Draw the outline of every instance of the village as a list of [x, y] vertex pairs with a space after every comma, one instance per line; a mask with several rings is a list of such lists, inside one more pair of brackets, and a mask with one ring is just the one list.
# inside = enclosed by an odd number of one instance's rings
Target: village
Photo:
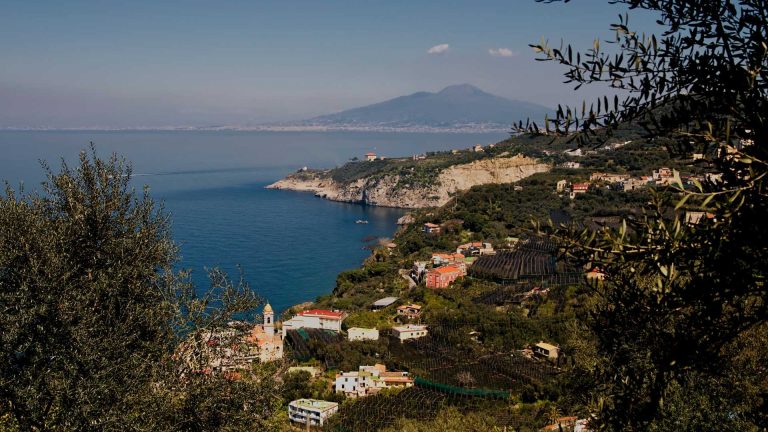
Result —
[[[311, 304], [286, 311], [279, 322], [268, 302], [263, 309], [262, 323], [250, 326], [242, 322], [234, 322], [226, 329], [204, 335], [206, 351], [204, 364], [195, 372], [207, 374], [222, 374], [229, 379], [242, 379], [244, 371], [256, 363], [279, 364], [282, 376], [301, 373], [326, 396], [291, 400], [288, 404], [288, 418], [296, 425], [322, 427], [339, 412], [345, 400], [362, 399], [385, 392], [395, 392], [419, 386], [426, 388], [441, 384], [431, 381], [409, 369], [408, 362], [395, 362], [396, 368], [390, 371], [384, 361], [361, 362], [344, 366], [315, 359], [318, 345], [365, 344], [386, 340], [390, 349], [403, 355], [433, 349], [431, 338], [434, 331], [445, 332], [424, 319], [426, 306], [409, 294], [410, 290], [422, 288], [432, 292], [461, 292], [466, 286], [487, 283], [500, 286], [476, 301], [499, 307], [515, 306], [524, 312], [541, 304], [555, 287], [581, 283], [601, 284], [606, 277], [600, 268], [590, 266], [576, 267], [556, 261], [553, 245], [535, 238], [506, 237], [495, 248], [491, 241], [473, 240], [453, 244], [452, 248], [433, 249], [399, 270], [399, 276], [406, 281], [408, 289], [401, 294], [384, 296], [372, 301], [363, 309], [319, 308]], [[709, 175], [681, 175], [677, 169], [662, 166], [645, 175], [592, 171], [588, 178], [570, 173], [569, 178], [557, 180], [553, 193], [567, 202], [600, 190], [623, 193], [673, 186], [685, 188], [710, 179]], [[514, 348], [517, 358], [547, 367], [548, 373], [556, 373], [564, 358], [560, 347], [555, 341], [539, 340]], [[418, 222], [418, 232], [428, 243], [446, 244], [441, 238], [447, 232], [455, 233], [457, 226], [465, 225], [463, 220], [436, 220]], [[565, 425], [575, 430], [585, 429], [583, 420], [568, 416], [559, 418], [547, 430], [556, 430], [555, 425]], [[687, 210], [684, 221], [694, 224], [712, 215]], [[468, 152], [477, 154], [494, 150], [494, 145], [484, 147], [478, 144], [466, 150], [455, 150], [450, 153]], [[381, 243], [381, 254], [392, 254], [399, 246], [395, 240]], [[469, 331], [465, 337], [477, 345], [482, 344], [482, 332]], [[369, 151], [360, 163], [383, 161], [385, 157]], [[574, 160], [560, 164], [560, 169], [586, 171]], [[430, 155], [421, 154], [411, 157], [415, 162], [427, 159]], [[405, 227], [415, 222], [413, 216], [403, 217]], [[511, 190], [519, 193], [525, 186], [516, 184]], [[584, 156], [574, 153], [566, 155], [572, 159]], [[369, 325], [360, 325], [366, 315]], [[351, 316], [355, 324], [347, 325]], [[486, 391], [481, 388], [467, 391]], [[465, 386], [459, 381], [459, 389]]]
[[[333, 400], [302, 398], [290, 401], [288, 408], [288, 417], [293, 423], [321, 427], [339, 410], [340, 403], [347, 399], [365, 398], [383, 391], [394, 391], [410, 388], [417, 384], [418, 377], [405, 370], [390, 370], [382, 363], [360, 364], [353, 370], [339, 370], [327, 369], [312, 359], [298, 360], [295, 351], [301, 347], [291, 345], [293, 341], [310, 340], [318, 336], [334, 341], [343, 339], [349, 343], [364, 343], [385, 338], [399, 344], [414, 344], [430, 336], [430, 326], [423, 322], [423, 305], [403, 300], [395, 296], [387, 296], [372, 302], [368, 308], [369, 312], [385, 318], [392, 326], [366, 327], [349, 327], [344, 322], [350, 315], [348, 311], [308, 308], [297, 312], [281, 321], [276, 320], [274, 311], [269, 303], [263, 307], [262, 323], [251, 325], [241, 322], [231, 322], [227, 329], [200, 334], [205, 353], [199, 368], [190, 373], [220, 374], [231, 380], [243, 379], [243, 373], [255, 364], [279, 364], [283, 374], [305, 373], [312, 382], [319, 382], [335, 395]], [[490, 242], [474, 241], [457, 245], [455, 250], [432, 253], [431, 261], [415, 261], [411, 269], [404, 269], [403, 275], [409, 279], [411, 284], [434, 290], [442, 290], [450, 288], [467, 276], [472, 265], [480, 259], [495, 256], [497, 251]], [[560, 348], [554, 343], [542, 341], [519, 349], [519, 356], [553, 365], [557, 365]], [[423, 223], [421, 230], [423, 236], [439, 236], [442, 228], [439, 224]], [[477, 332], [468, 335], [478, 344]], [[536, 293], [546, 294], [546, 290], [537, 289]]]

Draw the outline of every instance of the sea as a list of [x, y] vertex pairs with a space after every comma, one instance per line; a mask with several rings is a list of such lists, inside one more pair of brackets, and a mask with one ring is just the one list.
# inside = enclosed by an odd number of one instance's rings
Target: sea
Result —
[[[74, 165], [80, 152], [93, 143], [100, 158], [116, 153], [133, 164], [133, 183], [138, 191], [145, 186], [171, 217], [173, 238], [180, 248], [178, 267], [190, 270], [199, 293], [208, 288], [207, 270], [219, 267], [236, 280], [242, 276], [279, 313], [296, 304], [313, 300], [332, 291], [338, 272], [359, 267], [378, 238], [390, 238], [397, 228], [396, 221], [405, 210], [332, 202], [318, 198], [310, 193], [268, 190], [265, 186], [302, 167], [330, 168], [371, 151], [386, 157], [410, 156], [422, 152], [467, 148], [475, 144], [489, 144], [505, 139], [504, 133], [485, 134], [361, 132], [142, 131], [0, 131], [0, 180], [7, 181], [14, 189], [37, 190], [45, 175], [40, 162], [46, 162], [55, 171], [63, 161]], [[369, 224], [357, 224], [356, 220], [367, 220]]]

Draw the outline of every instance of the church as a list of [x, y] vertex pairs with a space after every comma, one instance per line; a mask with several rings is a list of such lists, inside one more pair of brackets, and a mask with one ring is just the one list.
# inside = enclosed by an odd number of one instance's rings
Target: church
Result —
[[253, 354], [259, 358], [262, 363], [279, 360], [283, 358], [283, 335], [275, 331], [274, 314], [271, 304], [267, 303], [264, 308], [263, 313], [264, 324], [256, 324], [251, 331], [246, 337], [246, 341], [252, 348]]

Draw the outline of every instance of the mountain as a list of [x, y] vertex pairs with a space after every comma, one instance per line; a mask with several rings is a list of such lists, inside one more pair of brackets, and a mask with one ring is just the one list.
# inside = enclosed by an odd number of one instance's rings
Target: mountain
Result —
[[477, 129], [482, 130], [499, 129], [508, 131], [512, 123], [529, 118], [538, 121], [543, 120], [545, 114], [553, 112], [548, 108], [534, 103], [504, 98], [490, 94], [468, 84], [448, 86], [437, 93], [419, 92], [378, 103], [333, 114], [320, 116], [301, 122], [305, 126], [311, 126], [331, 128], [432, 129]]

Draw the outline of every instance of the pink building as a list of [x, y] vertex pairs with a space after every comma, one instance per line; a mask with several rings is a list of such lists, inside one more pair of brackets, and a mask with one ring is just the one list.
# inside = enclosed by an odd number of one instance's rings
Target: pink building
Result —
[[441, 267], [428, 271], [426, 275], [426, 286], [429, 288], [446, 288], [457, 279], [463, 276], [464, 273], [460, 267], [453, 265], [450, 265]]

